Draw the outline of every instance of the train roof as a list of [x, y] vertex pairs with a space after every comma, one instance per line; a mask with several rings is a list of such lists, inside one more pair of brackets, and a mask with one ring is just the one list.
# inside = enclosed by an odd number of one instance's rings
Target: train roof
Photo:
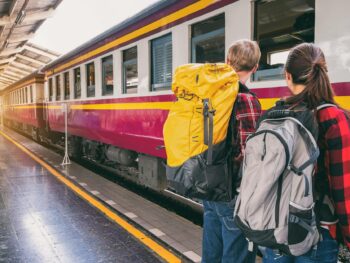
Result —
[[30, 74], [16, 82], [8, 86], [4, 89], [0, 91], [0, 96], [5, 94], [9, 91], [11, 91], [16, 88], [19, 87], [23, 87], [27, 85], [22, 85], [34, 79], [36, 80], [40, 80], [42, 82], [44, 81], [44, 77], [45, 75], [40, 71], [38, 70]]
[[192, 0], [188, 1], [170, 0], [160, 0], [120, 23], [116, 25], [95, 37], [64, 55], [63, 55], [42, 68], [43, 72], [50, 70], [55, 67], [55, 66], [71, 59], [78, 55], [87, 51], [92, 47], [99, 46], [100, 43], [109, 38], [135, 24], [136, 23], [141, 21], [155, 14], [160, 11], [177, 3], [186, 2], [187, 5], [196, 1]]

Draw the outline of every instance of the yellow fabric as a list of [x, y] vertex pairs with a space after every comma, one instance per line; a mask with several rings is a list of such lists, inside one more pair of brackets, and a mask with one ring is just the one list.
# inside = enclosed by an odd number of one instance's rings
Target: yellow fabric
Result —
[[172, 90], [178, 99], [171, 107], [163, 129], [164, 138], [167, 156], [167, 162], [169, 166], [174, 167], [182, 165], [186, 160], [203, 152], [209, 148], [204, 143], [204, 130], [203, 99], [208, 99], [212, 110], [215, 110], [214, 121], [213, 140], [213, 144], [217, 144], [226, 138], [229, 121], [234, 103], [237, 96], [239, 86], [237, 73], [227, 64], [219, 63], [221, 64], [189, 64], [181, 66], [177, 68], [173, 79]]

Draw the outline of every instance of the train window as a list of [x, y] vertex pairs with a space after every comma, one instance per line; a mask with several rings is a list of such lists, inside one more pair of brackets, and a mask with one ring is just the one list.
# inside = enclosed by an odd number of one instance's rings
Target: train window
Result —
[[30, 103], [33, 103], [34, 101], [33, 90], [33, 86], [31, 86], [29, 87], [30, 95]]
[[138, 81], [137, 57], [137, 46], [133, 47], [123, 51], [123, 88], [122, 92], [123, 94], [130, 93], [137, 93]]
[[24, 90], [24, 103], [28, 103], [28, 87], [25, 87]]
[[168, 89], [171, 87], [172, 75], [172, 37], [171, 33], [166, 35], [158, 38], [151, 41], [151, 70], [152, 74], [151, 81], [151, 85], [152, 91]]
[[49, 85], [48, 89], [49, 95], [49, 101], [52, 101], [53, 99], [53, 81], [51, 77], [48, 82], [48, 87]]
[[255, 81], [282, 79], [283, 75], [284, 64], [288, 55], [288, 51], [295, 45], [305, 42], [314, 42], [315, 12], [315, 0], [286, 0], [282, 1], [278, 0], [257, 0], [254, 4], [255, 19], [254, 24], [254, 39], [258, 41], [262, 54], [258, 71], [254, 74], [253, 79]]
[[102, 95], [112, 95], [113, 93], [113, 57], [112, 55], [101, 59], [103, 60], [102, 61]]
[[219, 15], [192, 25], [191, 30], [191, 59], [192, 63], [203, 63], [208, 62], [212, 63], [221, 62], [225, 62], [225, 14]]
[[87, 97], [94, 97], [95, 95], [95, 67], [94, 62], [92, 62], [86, 65], [86, 74], [87, 92]]
[[57, 75], [55, 81], [56, 79], [56, 101], [62, 100], [61, 99], [61, 90], [60, 79], [60, 75]]
[[80, 67], [74, 69], [74, 98], [76, 98], [76, 99], [81, 97], [81, 78]]
[[69, 100], [70, 98], [70, 87], [69, 76], [69, 72], [65, 72], [64, 75], [64, 96], [65, 100]]

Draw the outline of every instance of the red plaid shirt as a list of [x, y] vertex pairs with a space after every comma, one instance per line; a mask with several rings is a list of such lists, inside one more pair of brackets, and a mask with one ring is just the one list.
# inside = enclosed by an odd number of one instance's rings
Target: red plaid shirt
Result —
[[334, 203], [336, 214], [339, 220], [339, 226], [346, 245], [350, 248], [350, 122], [343, 110], [336, 107], [329, 107], [318, 111], [319, 129], [319, 139], [318, 143], [320, 148], [320, 155], [318, 160], [318, 164], [316, 178], [316, 185], [323, 185], [324, 190], [329, 194]]
[[239, 92], [237, 96], [234, 108], [234, 114], [235, 118], [234, 129], [235, 129], [234, 136], [236, 150], [236, 156], [242, 157], [244, 149], [247, 137], [256, 131], [258, 119], [260, 118], [261, 112], [261, 106], [259, 101], [257, 97], [252, 93], [249, 90], [244, 84], [240, 83]]

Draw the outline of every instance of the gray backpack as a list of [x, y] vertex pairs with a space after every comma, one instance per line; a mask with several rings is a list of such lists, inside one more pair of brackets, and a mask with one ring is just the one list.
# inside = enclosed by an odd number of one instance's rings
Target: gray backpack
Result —
[[319, 150], [316, 142], [318, 127], [313, 111], [308, 110], [306, 106], [300, 105], [292, 110], [280, 101], [275, 107], [265, 113], [260, 121], [257, 131], [247, 139], [245, 154], [241, 169], [242, 175], [240, 190], [236, 205], [235, 217], [237, 225], [243, 232], [248, 240], [258, 245], [275, 249], [284, 254], [298, 256], [307, 253], [319, 240], [319, 233], [314, 210], [313, 177], [316, 160], [319, 154]]

